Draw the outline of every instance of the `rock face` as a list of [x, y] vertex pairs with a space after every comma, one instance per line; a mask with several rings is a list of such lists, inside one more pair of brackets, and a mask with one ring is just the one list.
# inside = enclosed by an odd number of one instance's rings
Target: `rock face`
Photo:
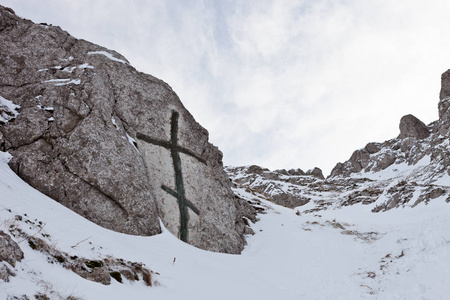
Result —
[[441, 86], [439, 107], [439, 119], [442, 123], [439, 129], [441, 135], [447, 135], [450, 131], [450, 70], [449, 70], [442, 74], [441, 81]]
[[170, 232], [192, 245], [209, 250], [238, 254], [243, 248], [245, 225], [223, 168], [221, 152], [208, 142], [208, 132], [197, 123], [168, 85], [155, 77], [138, 72], [120, 54], [83, 40], [76, 39], [58, 27], [36, 24], [18, 17], [10, 10], [0, 6], [0, 108], [3, 118], [0, 124], [0, 150], [9, 152], [14, 156], [9, 165], [21, 178], [40, 191], [101, 226], [125, 233], [139, 235], [153, 235], [160, 232], [159, 217]]
[[0, 262], [6, 261], [8, 263], [12, 266], [15, 267], [16, 262], [20, 261], [24, 257], [23, 253], [17, 243], [13, 241], [9, 235], [1, 231], [0, 232]]
[[15, 273], [10, 269], [8, 265], [4, 264], [5, 261], [7, 263], [14, 268], [16, 266], [16, 262], [20, 262], [24, 256], [22, 251], [16, 242], [14, 242], [10, 236], [2, 231], [0, 231], [0, 280], [8, 282], [10, 276], [15, 276]]
[[268, 169], [253, 165], [248, 167], [228, 167], [225, 169], [232, 179], [235, 186], [245, 187], [253, 193], [257, 193], [263, 197], [263, 199], [267, 199], [277, 204], [292, 208], [307, 204], [311, 199], [310, 195], [304, 192], [305, 187], [313, 186], [317, 184], [321, 184], [323, 179], [322, 171], [318, 168], [314, 168], [306, 173], [299, 169], [291, 170], [279, 170], [271, 171]]
[[306, 175], [310, 175], [320, 179], [325, 179], [325, 178], [323, 174], [321, 169], [317, 167], [316, 167], [312, 169], [307, 171], [306, 174]]

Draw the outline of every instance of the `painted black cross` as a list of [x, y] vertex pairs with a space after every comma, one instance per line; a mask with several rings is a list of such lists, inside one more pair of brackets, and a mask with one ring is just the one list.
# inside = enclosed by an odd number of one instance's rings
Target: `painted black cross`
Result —
[[182, 174], [181, 161], [179, 153], [183, 153], [193, 157], [201, 163], [206, 164], [206, 160], [198, 156], [193, 152], [178, 145], [178, 123], [179, 113], [173, 110], [171, 118], [171, 141], [165, 141], [156, 139], [140, 133], [137, 133], [137, 138], [148, 143], [163, 147], [171, 151], [175, 176], [175, 181], [176, 191], [164, 185], [161, 186], [162, 189], [177, 199], [180, 213], [180, 239], [186, 243], [188, 240], [188, 224], [189, 220], [188, 207], [199, 216], [199, 210], [195, 207], [193, 203], [186, 199]]

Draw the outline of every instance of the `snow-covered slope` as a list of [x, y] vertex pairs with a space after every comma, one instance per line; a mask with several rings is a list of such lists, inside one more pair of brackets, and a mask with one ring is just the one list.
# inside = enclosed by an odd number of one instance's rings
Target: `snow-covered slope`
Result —
[[[166, 231], [154, 237], [138, 237], [117, 233], [97, 226], [33, 189], [21, 180], [7, 165], [8, 154], [0, 152], [0, 229], [12, 236], [24, 253], [24, 257], [13, 269], [17, 276], [11, 276], [8, 283], [0, 280], [0, 299], [11, 299], [25, 295], [31, 300], [37, 295], [45, 295], [51, 299], [277, 299], [446, 299], [450, 293], [450, 286], [447, 279], [450, 275], [446, 262], [450, 261], [450, 209], [444, 194], [427, 203], [423, 202], [413, 208], [396, 209], [374, 215], [371, 210], [375, 204], [366, 205], [358, 204], [308, 213], [297, 213], [301, 208], [291, 209], [273, 204], [262, 195], [248, 187], [236, 186], [236, 194], [264, 210], [259, 216], [259, 221], [252, 225], [255, 234], [248, 237], [248, 245], [240, 256], [207, 252], [185, 244]], [[50, 247], [68, 255], [95, 261], [120, 259], [145, 264], [145, 268], [152, 270], [152, 287], [146, 285], [139, 274], [139, 281], [124, 280], [122, 284], [111, 278], [110, 286], [85, 279], [66, 268], [54, 258], [32, 248], [29, 239], [45, 240]], [[21, 238], [20, 231], [29, 238]]]

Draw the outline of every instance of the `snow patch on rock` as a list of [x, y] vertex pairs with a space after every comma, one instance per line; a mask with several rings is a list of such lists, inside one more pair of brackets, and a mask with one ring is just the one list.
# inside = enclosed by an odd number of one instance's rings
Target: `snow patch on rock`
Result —
[[44, 81], [44, 83], [52, 83], [56, 86], [61, 86], [71, 84], [79, 85], [81, 82], [81, 80], [79, 79], [75, 79], [65, 78], [63, 79], [52, 79]]
[[86, 54], [91, 55], [101, 55], [105, 56], [109, 59], [113, 61], [116, 61], [124, 64], [128, 64], [128, 62], [124, 60], [120, 59], [119, 59], [115, 57], [110, 53], [105, 51], [91, 51]]
[[15, 105], [12, 101], [6, 99], [1, 96], [0, 97], [0, 126], [7, 123], [12, 120], [14, 119], [18, 116], [20, 107], [19, 105]]

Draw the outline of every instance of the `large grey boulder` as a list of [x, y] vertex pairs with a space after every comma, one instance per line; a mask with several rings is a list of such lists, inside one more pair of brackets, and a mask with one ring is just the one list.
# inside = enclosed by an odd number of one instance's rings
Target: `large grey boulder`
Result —
[[245, 225], [230, 187], [229, 180], [223, 170], [221, 152], [208, 141], [208, 132], [195, 121], [168, 84], [152, 76], [139, 72], [120, 54], [83, 40], [76, 39], [58, 27], [36, 24], [18, 17], [10, 10], [0, 6], [0, 95], [5, 103], [14, 103], [2, 111], [9, 111], [7, 123], [0, 124], [0, 146], [2, 151], [8, 151], [14, 156], [9, 165], [18, 175], [32, 186], [64, 205], [103, 227], [125, 233], [139, 235], [154, 235], [161, 231], [159, 217], [170, 232], [192, 245], [208, 250], [233, 253], [243, 250]]
[[411, 137], [421, 139], [427, 138], [430, 134], [430, 130], [428, 128], [424, 123], [414, 116], [410, 114], [402, 117], [400, 121], [399, 127], [400, 131], [400, 138], [404, 138]]
[[325, 179], [325, 178], [321, 169], [317, 167], [314, 167], [314, 168], [307, 171], [306, 174], [306, 175], [310, 175], [320, 179]]

